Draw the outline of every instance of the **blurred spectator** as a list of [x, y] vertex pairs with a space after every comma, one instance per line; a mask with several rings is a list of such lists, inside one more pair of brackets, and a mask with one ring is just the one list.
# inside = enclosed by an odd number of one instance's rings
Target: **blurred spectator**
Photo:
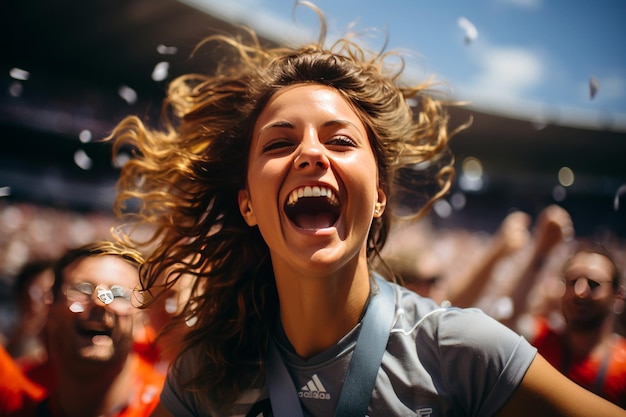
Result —
[[45, 361], [47, 354], [42, 338], [42, 332], [46, 322], [51, 296], [50, 292], [54, 279], [52, 267], [54, 261], [50, 259], [39, 259], [27, 263], [17, 275], [14, 284], [14, 292], [17, 308], [17, 320], [8, 338], [6, 345], [7, 352], [23, 367], [29, 367]]
[[[509, 300], [509, 307], [505, 309], [497, 319], [518, 331], [523, 319], [530, 313], [542, 312], [547, 315], [552, 310], [556, 310], [554, 291], [533, 291], [537, 289], [553, 288], [540, 280], [543, 271], [548, 264], [554, 264], [554, 260], [560, 260], [561, 253], [559, 249], [567, 249], [569, 244], [574, 238], [574, 226], [568, 211], [557, 205], [550, 205], [542, 210], [537, 217], [529, 247], [530, 253], [528, 257], [512, 271], [501, 299]], [[533, 299], [529, 299], [529, 294]]]
[[[384, 259], [393, 274], [408, 288], [423, 296], [431, 298], [440, 304], [445, 303], [460, 307], [470, 307], [475, 306], [491, 279], [495, 268], [500, 261], [527, 245], [530, 239], [528, 228], [531, 218], [523, 212], [515, 211], [506, 216], [499, 228], [482, 254], [474, 258], [464, 270], [455, 269], [454, 273], [458, 276], [451, 282], [444, 282], [445, 266], [440, 256], [431, 248], [425, 245], [418, 247], [412, 245], [392, 243], [394, 250], [384, 253]], [[380, 270], [384, 275], [384, 267], [380, 266]], [[393, 238], [398, 239], [401, 235], [396, 234]], [[406, 228], [402, 233], [406, 233]]]
[[[54, 266], [55, 279], [52, 289], [53, 298], [45, 331], [49, 353], [47, 362], [28, 371], [27, 376], [47, 390], [47, 398], [37, 405], [38, 410], [45, 410], [45, 415], [60, 416], [148, 416], [156, 406], [164, 380], [164, 375], [154, 370], [151, 363], [145, 361], [133, 351], [133, 330], [135, 322], [141, 322], [143, 311], [136, 308], [139, 302], [133, 289], [138, 285], [138, 273], [137, 268], [141, 261], [139, 253], [123, 250], [108, 242], [98, 242], [68, 250]], [[9, 415], [29, 415], [25, 407], [24, 412]]]
[[561, 328], [554, 328], [546, 318], [539, 316], [526, 336], [550, 363], [575, 382], [626, 409], [626, 339], [614, 332], [614, 316], [613, 312], [616, 302], [621, 297], [620, 272], [611, 253], [598, 244], [590, 244], [579, 247], [566, 262], [562, 272], [564, 287], [561, 303], [565, 326]]
[[465, 270], [459, 272], [459, 277], [453, 285], [449, 286], [448, 297], [452, 305], [460, 307], [475, 307], [488, 285], [492, 280], [495, 268], [502, 261], [526, 246], [530, 239], [529, 227], [531, 219], [525, 212], [515, 211], [505, 217], [485, 250]]

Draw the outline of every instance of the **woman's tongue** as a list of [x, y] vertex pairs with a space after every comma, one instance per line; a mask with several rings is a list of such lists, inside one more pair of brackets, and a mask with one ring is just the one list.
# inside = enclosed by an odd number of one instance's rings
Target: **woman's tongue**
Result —
[[300, 213], [296, 215], [294, 219], [294, 223], [300, 228], [307, 230], [315, 230], [329, 227], [333, 225], [334, 221], [334, 217], [332, 213], [326, 212], [319, 212], [314, 214], [308, 213]]

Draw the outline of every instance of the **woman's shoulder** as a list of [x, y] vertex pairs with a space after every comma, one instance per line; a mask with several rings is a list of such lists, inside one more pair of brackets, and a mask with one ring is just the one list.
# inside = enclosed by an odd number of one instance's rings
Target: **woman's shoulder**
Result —
[[446, 304], [439, 305], [432, 299], [420, 295], [407, 288], [395, 283], [390, 283], [395, 292], [396, 325], [400, 321], [399, 318], [403, 318], [409, 322], [416, 324], [422, 324], [426, 321], [431, 322], [437, 322], [441, 320], [445, 320], [448, 315], [453, 314], [464, 314], [476, 309], [464, 309], [454, 308]]
[[448, 305], [440, 305], [431, 299], [419, 295], [397, 284], [390, 284], [395, 288], [396, 299], [394, 327], [391, 332], [418, 333], [423, 337], [429, 337], [440, 340], [447, 340], [464, 341], [469, 339], [480, 343], [490, 340], [495, 337], [505, 336], [516, 339], [520, 337], [507, 327], [488, 315], [478, 308], [461, 308]]

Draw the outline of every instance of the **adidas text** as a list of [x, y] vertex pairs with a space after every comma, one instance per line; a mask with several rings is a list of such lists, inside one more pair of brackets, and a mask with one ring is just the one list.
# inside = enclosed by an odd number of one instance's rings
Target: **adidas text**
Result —
[[330, 398], [330, 394], [328, 393], [313, 391], [314, 392], [308, 391], [301, 391], [297, 394], [302, 398], [318, 399], [329, 400]]

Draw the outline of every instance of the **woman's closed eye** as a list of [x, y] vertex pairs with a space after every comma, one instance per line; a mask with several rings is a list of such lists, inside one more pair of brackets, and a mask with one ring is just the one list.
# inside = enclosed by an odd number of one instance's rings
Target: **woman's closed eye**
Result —
[[[352, 139], [348, 136], [344, 135], [337, 135], [330, 138], [324, 142], [324, 146], [335, 149], [348, 148], [352, 148], [357, 147], [357, 143]], [[274, 151], [283, 151], [289, 148], [294, 148], [297, 146], [294, 142], [287, 139], [280, 138], [282, 139], [275, 139], [270, 141], [262, 147], [262, 152], [266, 153]]]
[[292, 142], [286, 139], [275, 139], [266, 144], [262, 147], [262, 152], [265, 153], [277, 150], [279, 150], [295, 146]]
[[337, 135], [328, 140], [326, 143], [327, 146], [353, 147], [356, 147], [357, 145], [355, 141], [349, 137], [344, 135]]

